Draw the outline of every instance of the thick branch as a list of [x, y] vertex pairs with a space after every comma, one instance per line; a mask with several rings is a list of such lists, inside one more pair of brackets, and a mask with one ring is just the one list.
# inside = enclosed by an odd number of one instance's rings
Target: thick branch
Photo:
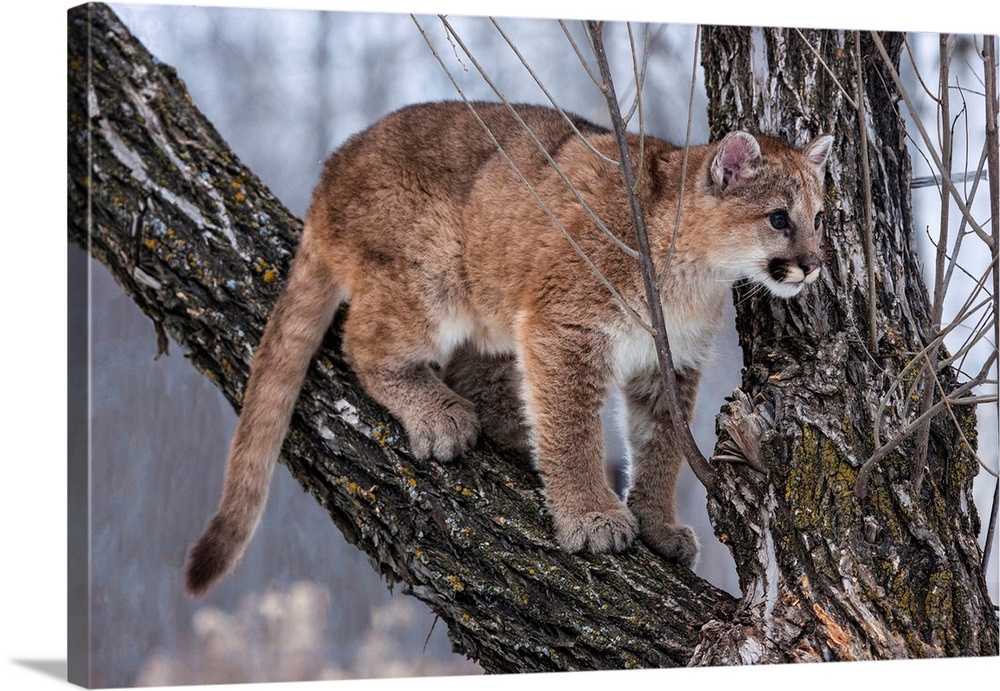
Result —
[[[665, 563], [640, 546], [618, 556], [570, 556], [557, 547], [536, 476], [525, 461], [484, 443], [451, 465], [413, 461], [398, 423], [365, 395], [340, 356], [336, 327], [314, 362], [281, 461], [329, 512], [348, 540], [366, 552], [377, 571], [430, 605], [447, 623], [455, 647], [475, 658], [490, 672], [669, 666], [686, 664], [702, 626], [733, 600], [681, 567]], [[171, 69], [152, 60], [107, 7], [92, 4], [69, 12], [69, 237], [105, 264], [145, 313], [176, 340], [193, 362], [238, 408], [252, 352], [288, 268], [301, 225], [241, 163], [197, 109]]]

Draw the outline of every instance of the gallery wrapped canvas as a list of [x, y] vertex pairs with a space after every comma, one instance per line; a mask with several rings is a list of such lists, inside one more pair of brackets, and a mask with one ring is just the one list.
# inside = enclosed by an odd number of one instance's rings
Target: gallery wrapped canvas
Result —
[[[858, 31], [88, 4], [68, 12], [68, 172], [71, 304], [69, 677], [82, 686], [106, 687], [982, 656], [997, 655], [995, 527], [997, 184], [994, 37]], [[642, 332], [624, 360], [651, 362], [657, 424], [636, 434], [635, 387], [608, 374], [595, 392], [609, 401], [547, 427], [538, 402], [565, 413], [582, 380], [570, 376], [538, 396], [534, 360], [525, 331], [480, 355], [508, 357], [503, 375], [455, 385], [446, 357], [428, 356], [424, 375], [438, 388], [450, 383], [477, 406], [477, 426], [456, 449], [415, 444], [417, 429], [359, 364], [404, 323], [388, 309], [369, 318], [391, 325], [361, 353], [345, 347], [346, 303], [320, 331], [279, 455], [267, 459], [268, 508], [245, 554], [207, 587], [192, 586], [191, 551], [218, 507], [229, 446], [264, 329], [287, 285], [303, 232], [308, 207], [328, 154], [367, 141], [356, 135], [402, 107], [441, 102], [470, 124], [460, 139], [416, 137], [414, 126], [382, 144], [408, 151], [400, 168], [424, 161], [405, 182], [426, 196], [456, 171], [428, 164], [473, 149], [505, 170], [510, 141], [526, 142], [545, 181], [568, 147], [584, 142], [593, 180], [571, 171], [555, 193], [511, 186], [495, 209], [565, 198], [538, 250], [556, 245], [582, 274], [554, 288], [567, 295], [598, 279], [587, 302], [609, 301]], [[701, 203], [715, 219], [744, 182], [791, 152], [805, 159], [792, 199], [762, 197], [757, 234], [725, 251], [735, 265], [761, 244], [795, 246], [794, 259], [768, 260], [766, 277], [739, 275], [713, 341], [694, 359], [684, 347], [669, 262], [696, 261], [683, 238], [737, 226], [684, 223]], [[565, 538], [551, 449], [582, 455], [594, 447], [606, 454], [606, 490], [621, 522], [607, 529], [605, 511], [579, 544]], [[674, 520], [691, 526], [702, 553], [665, 548], [638, 500], [646, 458], [683, 460]], [[521, 133], [496, 137], [489, 125], [540, 108], [569, 133], [546, 143]], [[382, 262], [421, 263], [403, 247], [418, 225], [399, 214], [400, 227], [371, 231], [387, 241], [365, 250]], [[474, 218], [470, 200], [502, 189], [476, 178], [486, 166], [469, 164], [455, 207], [435, 217]], [[390, 177], [374, 164], [343, 204], [390, 204]], [[522, 224], [512, 222], [497, 263], [541, 267], [514, 239]], [[446, 354], [477, 344], [475, 327], [449, 320]], [[615, 200], [602, 220], [578, 212], [598, 189]], [[697, 359], [702, 384], [694, 408], [678, 406]], [[670, 186], [693, 192], [670, 196], [675, 224], [650, 209]], [[806, 223], [797, 206], [814, 173], [819, 191]], [[599, 348], [584, 338], [566, 341], [583, 362]], [[490, 432], [496, 410], [513, 436]], [[585, 251], [599, 240], [616, 260]], [[981, 78], [976, 94], [952, 88]], [[558, 219], [587, 218], [566, 232]]]

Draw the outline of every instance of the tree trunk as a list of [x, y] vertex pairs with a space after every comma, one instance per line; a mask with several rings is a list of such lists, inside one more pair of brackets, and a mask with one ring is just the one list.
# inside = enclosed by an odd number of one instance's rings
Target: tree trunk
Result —
[[[757, 404], [743, 419], [739, 400], [727, 410], [740, 452], [723, 433], [719, 457], [749, 453], [758, 466], [719, 461], [721, 485], [710, 489], [711, 510], [719, 535], [734, 551], [745, 596], [739, 603], [681, 567], [665, 563], [640, 545], [621, 555], [568, 555], [557, 546], [536, 475], [525, 461], [485, 442], [452, 464], [413, 461], [400, 426], [364, 393], [340, 355], [337, 324], [314, 361], [280, 460], [329, 512], [348, 540], [366, 552], [378, 573], [428, 604], [447, 624], [453, 645], [492, 672], [627, 668], [742, 662], [997, 653], [996, 621], [979, 570], [970, 482], [976, 467], [946, 424], [935, 424], [927, 479], [919, 496], [910, 494], [905, 458], [890, 455], [872, 475], [867, 500], [854, 500], [852, 482], [871, 449], [872, 400], [882, 392], [922, 338], [927, 296], [914, 264], [906, 203], [907, 161], [889, 159], [890, 143], [901, 151], [901, 128], [880, 80], [869, 77], [877, 141], [886, 143], [877, 172], [880, 321], [877, 366], [854, 344], [865, 325], [865, 279], [851, 274], [857, 238], [856, 157], [856, 126], [821, 78], [791, 84], [788, 71], [774, 86], [799, 89], [831, 120], [814, 121], [813, 108], [782, 118], [798, 131], [837, 128], [840, 149], [830, 177], [842, 194], [830, 200], [829, 266], [820, 288], [793, 302], [746, 301], [739, 320], [748, 365], [743, 388]], [[170, 333], [195, 365], [239, 408], [252, 353], [285, 275], [302, 226], [239, 161], [195, 107], [174, 71], [152, 59], [106, 6], [88, 5], [69, 14], [69, 237], [105, 264], [163, 335]], [[737, 31], [719, 30], [706, 41], [710, 71], [715, 134], [756, 116], [732, 103], [764, 108], [746, 89], [750, 74]], [[903, 421], [878, 420], [886, 437]], [[796, 71], [816, 66], [797, 52]], [[767, 31], [777, 47], [793, 40]]]
[[[710, 623], [693, 660], [697, 664], [715, 664], [997, 654], [997, 618], [986, 588], [976, 536], [980, 528], [971, 490], [978, 465], [946, 411], [933, 419], [924, 480], [918, 489], [911, 480], [912, 440], [903, 443], [858, 484], [861, 467], [875, 450], [874, 438], [887, 442], [916, 417], [919, 406], [909, 404], [910, 385], [896, 386], [905, 367], [930, 339], [929, 301], [914, 249], [909, 187], [910, 165], [893, 83], [868, 33], [860, 37], [872, 210], [874, 285], [868, 278], [865, 247], [866, 201], [858, 111], [837, 85], [858, 102], [855, 36], [852, 32], [713, 28], [704, 33], [703, 55], [713, 139], [737, 128], [773, 133], [801, 143], [824, 131], [836, 134], [835, 152], [829, 164], [824, 277], [796, 300], [778, 301], [737, 288], [738, 326], [745, 364], [741, 392], [721, 415], [739, 439], [723, 431], [717, 453], [740, 448], [754, 463], [722, 465], [719, 486], [710, 489], [710, 511], [718, 536], [732, 547], [743, 593], [734, 621]], [[957, 409], [965, 434], [975, 439], [974, 409]], [[891, 59], [898, 63], [902, 36], [882, 36]], [[956, 379], [948, 367], [940, 374], [947, 388]]]

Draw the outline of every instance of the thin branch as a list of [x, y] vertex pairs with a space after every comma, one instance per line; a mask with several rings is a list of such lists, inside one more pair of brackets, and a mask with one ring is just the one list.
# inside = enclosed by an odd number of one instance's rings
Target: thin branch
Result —
[[[983, 58], [985, 69], [986, 147], [988, 162], [991, 219], [992, 255], [994, 298], [1000, 297], [1000, 263], [998, 263], [998, 252], [1000, 252], [1000, 158], [998, 130], [997, 56], [996, 51], [996, 36], [991, 35], [984, 38]], [[1000, 299], [994, 305], [995, 347], [1000, 344]]]
[[[987, 246], [993, 249], [996, 244], [993, 239], [973, 218], [970, 210], [961, 197], [957, 189], [951, 180], [948, 171], [944, 166], [934, 147], [931, 139], [925, 129], [919, 115], [906, 90], [897, 71], [894, 67], [881, 39], [876, 31], [871, 31], [871, 36], [887, 70], [906, 106], [930, 154], [957, 206], [968, 219], [970, 225]], [[991, 173], [991, 178], [996, 174]]]
[[[934, 186], [942, 184], [943, 180], [942, 175], [929, 175], [912, 178], [910, 184], [911, 189]], [[949, 176], [953, 183], [967, 183], [970, 179], [977, 181], [981, 178], [988, 178], [988, 175], [981, 170], [957, 173], [950, 173]]]
[[569, 29], [563, 20], [558, 20], [558, 24], [562, 29], [567, 39], [574, 51], [580, 63], [587, 73], [594, 84], [600, 89], [602, 89], [602, 83], [600, 79], [591, 69], [585, 57], [579, 48], [576, 42], [573, 38]]
[[545, 158], [547, 162], [559, 176], [566, 185], [568, 189], [597, 227], [607, 237], [622, 251], [632, 258], [637, 258], [637, 251], [626, 244], [611, 231], [589, 206], [553, 158], [546, 148], [492, 80], [463, 41], [444, 15], [439, 15], [439, 19], [445, 27], [448, 33], [460, 46], [487, 84], [509, 110], [539, 151]]
[[[939, 95], [937, 112], [941, 123], [939, 134], [943, 170], [951, 171], [953, 152], [953, 136], [948, 85], [950, 78], [950, 62], [953, 40], [948, 34], [941, 34], [939, 38]], [[947, 190], [942, 187], [940, 208], [939, 233], [935, 254], [935, 277], [931, 308], [931, 342], [937, 342], [936, 335], [941, 328], [944, 299], [944, 281], [950, 207]], [[910, 476], [915, 495], [919, 495], [928, 453], [931, 419], [927, 419], [917, 430]], [[941, 388], [933, 368], [937, 358], [938, 346], [933, 344], [928, 351], [921, 379], [920, 415], [932, 408], [935, 388]]]
[[[986, 395], [970, 396], [955, 398], [949, 398], [944, 401], [946, 405], [977, 405], [987, 403], [994, 403], [998, 401], [998, 396], [994, 394], [984, 394]], [[987, 468], [989, 473], [995, 475], [998, 473]], [[990, 380], [984, 380], [979, 383], [985, 383]]]
[[[950, 263], [944, 279], [945, 290], [947, 291], [955, 268], [962, 268], [957, 261], [966, 231], [967, 219], [963, 216], [956, 234], [956, 241], [952, 253], [953, 259]], [[985, 169], [988, 153], [988, 141], [984, 141], [984, 145], [978, 166], [974, 174], [973, 185], [966, 200], [971, 207], [979, 187], [980, 181], [986, 176]], [[953, 176], [953, 181], [966, 182], [970, 174], [966, 173], [961, 180]]]
[[694, 102], [701, 31], [701, 25], [697, 25], [695, 34], [688, 104], [688, 110], [680, 180], [680, 190], [671, 241], [664, 264], [657, 279], [657, 288], [661, 288], [666, 278], [672, 259], [681, 222], [683, 201], [687, 175]]
[[[953, 41], [948, 34], [942, 34], [940, 40], [939, 111], [943, 125], [940, 132], [942, 164], [947, 171], [951, 171], [953, 154], [953, 131], [950, 123], [951, 117], [950, 101], [948, 91], [948, 85], [950, 78], [950, 63]], [[948, 243], [948, 231], [950, 207], [947, 190], [941, 189], [941, 202], [939, 235], [935, 255], [935, 284], [932, 299], [932, 329], [939, 329], [941, 325], [944, 297], [945, 254]]]
[[841, 93], [852, 107], [857, 110], [858, 106], [848, 91], [841, 84], [837, 76], [832, 70], [820, 54], [812, 45], [800, 30], [796, 27], [795, 31], [817, 59], [823, 68], [831, 78]]
[[985, 572], [989, 564], [996, 531], [998, 513], [1000, 513], [1000, 477], [998, 477], [994, 490], [990, 516], [987, 533], [985, 540], [981, 564], [981, 568]]
[[[495, 137], [488, 125], [482, 120], [433, 45], [419, 21], [412, 13], [411, 18], [427, 44], [431, 52], [453, 85], [497, 150], [548, 217], [561, 232], [574, 250], [582, 259], [588, 267], [610, 292], [619, 305], [632, 320], [649, 333], [654, 331], [627, 302], [619, 292], [608, 280], [571, 236], [553, 212], [542, 199], [507, 152]], [[518, 117], [522, 125], [530, 132], [530, 128]], [[505, 105], [511, 105], [504, 100]]]
[[560, 114], [571, 128], [593, 153], [606, 162], [618, 166], [618, 161], [608, 156], [592, 145], [589, 141], [579, 130], [573, 121], [557, 102], [540, 78], [527, 62], [516, 45], [501, 28], [495, 19], [491, 17], [490, 21], [521, 63], [551, 104]]
[[[949, 398], [941, 399], [920, 416], [900, 431], [894, 438], [877, 449], [863, 465], [858, 474], [855, 485], [854, 493], [857, 498], [862, 499], [867, 495], [867, 482], [872, 468], [894, 450], [927, 420], [931, 418], [939, 412], [946, 406], [961, 401], [964, 394], [986, 381], [990, 369], [996, 361], [998, 352], [994, 351], [987, 359], [978, 375], [956, 389]], [[978, 403], [984, 402], [987, 397], [976, 397], [973, 402]]]
[[[633, 190], [636, 195], [641, 187], [644, 164], [645, 134], [642, 101], [642, 89], [647, 56], [645, 52], [641, 72], [639, 67], [631, 22], [626, 23], [628, 34], [633, 67], [633, 78], [636, 85], [636, 94], [629, 112], [622, 120], [627, 125], [634, 113], [638, 112], [639, 162], [636, 172], [636, 178]], [[647, 43], [645, 47], [648, 52], [648, 29], [646, 35]]]
[[906, 48], [907, 54], [910, 60], [910, 63], [915, 75], [924, 91], [930, 99], [939, 104], [939, 97], [933, 93], [926, 84], [918, 67], [911, 47], [909, 43], [907, 35], [903, 33], [903, 41]]
[[633, 64], [633, 75], [636, 92], [628, 112], [624, 117], [626, 124], [630, 122], [635, 113], [639, 109], [640, 121], [640, 132], [642, 129], [641, 97], [645, 82], [650, 52], [650, 31], [648, 23], [644, 24], [643, 41], [643, 57], [640, 65], [638, 58], [632, 30], [632, 25], [629, 21], [627, 25]]
[[868, 129], [860, 32], [854, 31], [857, 87], [857, 108], [859, 124], [859, 135], [863, 189], [865, 205], [865, 221], [864, 234], [868, 287], [868, 313], [869, 327], [868, 332], [869, 340], [868, 347], [871, 352], [878, 352], [876, 283], [875, 270], [875, 252], [873, 234], [872, 190], [868, 149]]
[[706, 488], [711, 488], [715, 483], [715, 472], [698, 448], [691, 434], [681, 400], [664, 321], [661, 302], [656, 284], [656, 274], [645, 226], [645, 219], [639, 198], [634, 193], [634, 175], [625, 127], [622, 119], [602, 38], [602, 23], [588, 22], [587, 27], [603, 81], [605, 94], [620, 153], [620, 169], [625, 190], [628, 197], [639, 249], [639, 262], [652, 322], [654, 328], [660, 371], [670, 403], [671, 419], [675, 433], [694, 473]]
[[[975, 346], [986, 339], [988, 332], [992, 331], [994, 326], [993, 321], [992, 311], [984, 311], [975, 326], [967, 327], [971, 335], [948, 357], [940, 360], [938, 370], [943, 369], [948, 366], [955, 366], [960, 373], [964, 374], [965, 360]], [[992, 306], [994, 301], [993, 296], [989, 296], [972, 311], [973, 312], [986, 305]], [[963, 319], [962, 326], [966, 326]], [[954, 365], [960, 360], [960, 364]]]
[[[1000, 248], [1000, 179], [1000, 153], [998, 149], [998, 104], [996, 35], [984, 36], [983, 58], [986, 119], [986, 145], [988, 154], [992, 249], [993, 261], [994, 315], [994, 355], [1000, 345], [1000, 266], [997, 261]], [[1000, 480], [995, 488], [988, 533], [983, 558], [983, 569], [988, 562], [994, 534], [998, 519], [998, 496], [1000, 496]]]

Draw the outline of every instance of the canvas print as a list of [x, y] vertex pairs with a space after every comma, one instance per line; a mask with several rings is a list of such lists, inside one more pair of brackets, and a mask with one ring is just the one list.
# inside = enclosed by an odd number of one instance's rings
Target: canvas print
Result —
[[986, 35], [136, 5], [93, 4], [68, 12], [68, 126], [70, 350], [70, 682], [96, 688], [986, 656], [997, 656], [997, 303], [998, 201], [996, 37]]

